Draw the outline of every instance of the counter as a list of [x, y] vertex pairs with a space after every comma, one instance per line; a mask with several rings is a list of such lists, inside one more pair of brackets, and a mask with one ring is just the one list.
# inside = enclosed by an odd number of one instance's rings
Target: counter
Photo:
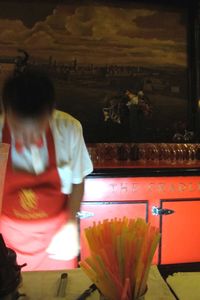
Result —
[[[23, 280], [23, 284], [20, 290], [21, 293], [24, 293], [28, 296], [21, 298], [24, 300], [46, 300], [61, 299], [74, 300], [86, 289], [91, 285], [91, 282], [87, 276], [83, 272], [80, 268], [72, 270], [67, 270], [68, 276], [68, 281], [66, 289], [66, 295], [64, 298], [56, 297], [56, 293], [58, 288], [60, 278], [62, 271], [52, 271], [22, 272]], [[176, 300], [165, 282], [162, 278], [156, 266], [152, 266], [150, 272], [148, 280], [148, 290], [145, 296], [145, 300]], [[97, 290], [87, 299], [94, 300], [99, 300], [99, 294]], [[62, 272], [67, 272], [65, 270]]]

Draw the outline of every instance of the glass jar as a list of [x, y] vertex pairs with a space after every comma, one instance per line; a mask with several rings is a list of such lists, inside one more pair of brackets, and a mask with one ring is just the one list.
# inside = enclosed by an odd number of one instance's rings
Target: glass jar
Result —
[[[145, 300], [145, 296], [147, 292], [148, 288], [146, 288], [146, 290], [144, 294], [139, 297], [134, 299], [135, 300]], [[105, 298], [100, 292], [99, 300], [110, 300], [106, 298]]]
[[118, 143], [116, 149], [117, 147], [116, 152], [117, 160], [120, 161], [128, 161], [129, 159], [129, 148], [128, 144], [124, 143]]

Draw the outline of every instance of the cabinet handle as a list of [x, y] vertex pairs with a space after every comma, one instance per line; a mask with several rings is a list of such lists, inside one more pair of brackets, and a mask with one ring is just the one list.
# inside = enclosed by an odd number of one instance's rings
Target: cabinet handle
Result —
[[84, 219], [93, 217], [94, 215], [94, 213], [92, 212], [84, 211], [80, 211], [82, 212], [77, 212], [76, 217], [80, 219]]
[[152, 209], [152, 215], [157, 215], [155, 216], [162, 215], [166, 215], [173, 214], [174, 212], [174, 210], [168, 209], [159, 208], [155, 206], [153, 206]]

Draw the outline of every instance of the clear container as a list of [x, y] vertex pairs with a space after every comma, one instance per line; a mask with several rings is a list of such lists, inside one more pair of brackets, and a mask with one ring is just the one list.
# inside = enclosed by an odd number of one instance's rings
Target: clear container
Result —
[[[131, 300], [145, 300], [145, 296], [147, 292], [147, 288], [145, 292], [145, 293], [139, 297], [134, 299]], [[106, 298], [101, 294], [100, 293], [99, 300], [110, 300]]]

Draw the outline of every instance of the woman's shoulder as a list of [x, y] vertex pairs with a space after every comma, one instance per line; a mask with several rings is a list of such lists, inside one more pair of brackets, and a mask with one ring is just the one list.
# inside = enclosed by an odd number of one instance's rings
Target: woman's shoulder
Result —
[[52, 121], [53, 125], [54, 126], [60, 129], [70, 129], [74, 128], [75, 129], [79, 129], [81, 128], [81, 124], [80, 124], [79, 120], [78, 120], [74, 117], [68, 113], [63, 111], [58, 110], [54, 110], [53, 115]]

